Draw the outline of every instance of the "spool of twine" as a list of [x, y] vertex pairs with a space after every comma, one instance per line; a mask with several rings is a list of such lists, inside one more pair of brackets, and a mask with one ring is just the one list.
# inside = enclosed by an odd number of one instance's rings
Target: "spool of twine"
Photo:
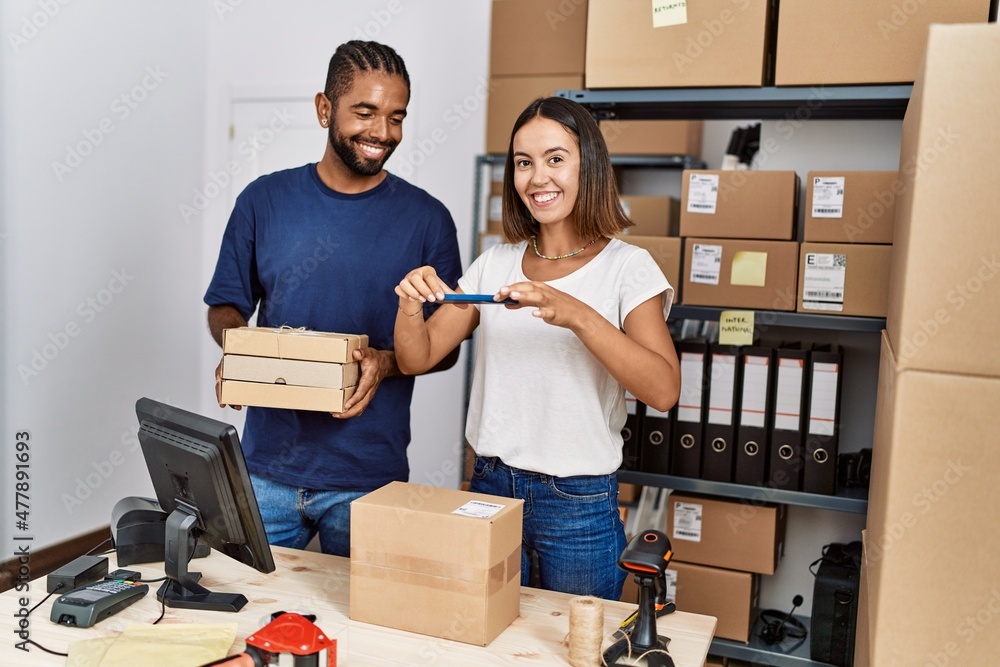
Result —
[[570, 600], [569, 662], [574, 667], [600, 667], [603, 661], [601, 649], [603, 637], [604, 616], [602, 599], [591, 596], [580, 596]]

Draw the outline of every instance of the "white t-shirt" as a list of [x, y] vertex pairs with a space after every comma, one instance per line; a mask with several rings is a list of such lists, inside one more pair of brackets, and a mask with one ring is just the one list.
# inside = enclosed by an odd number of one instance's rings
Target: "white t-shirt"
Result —
[[[622, 429], [627, 418], [623, 388], [570, 329], [552, 325], [532, 315], [533, 308], [510, 310], [500, 305], [476, 305], [480, 312], [474, 372], [466, 430], [467, 439], [479, 455], [498, 457], [509, 466], [555, 476], [600, 475], [613, 473], [622, 464]], [[588, 304], [620, 329], [628, 313], [653, 296], [662, 293], [664, 318], [669, 312], [674, 290], [646, 250], [614, 239], [586, 265], [567, 276], [546, 283]], [[495, 293], [503, 286], [527, 280], [520, 267], [527, 243], [495, 245], [479, 256], [458, 283], [464, 293]]]

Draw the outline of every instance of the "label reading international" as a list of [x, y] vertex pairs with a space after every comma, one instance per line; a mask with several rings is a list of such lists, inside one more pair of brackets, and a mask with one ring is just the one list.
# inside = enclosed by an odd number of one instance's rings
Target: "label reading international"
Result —
[[719, 176], [715, 174], [706, 174], [690, 173], [689, 178], [689, 183], [687, 205], [687, 213], [715, 214], [719, 187]]
[[673, 533], [670, 539], [677, 539], [689, 541], [700, 542], [702, 531], [702, 505], [697, 503], [691, 503], [675, 502], [674, 507]]
[[844, 305], [844, 292], [846, 276], [846, 255], [829, 253], [807, 253], [805, 257], [805, 265], [803, 283], [803, 308], [808, 310], [843, 311]]
[[652, 9], [653, 27], [658, 28], [687, 23], [687, 17], [686, 0], [652, 0]]
[[690, 276], [690, 282], [697, 283], [715, 285], [719, 284], [722, 261], [722, 245], [694, 244], [691, 261]]
[[506, 506], [505, 505], [492, 503], [476, 500], [471, 500], [451, 513], [476, 518], [491, 518]]
[[845, 185], [845, 177], [814, 177], [813, 187], [812, 218], [843, 218], [843, 212]]

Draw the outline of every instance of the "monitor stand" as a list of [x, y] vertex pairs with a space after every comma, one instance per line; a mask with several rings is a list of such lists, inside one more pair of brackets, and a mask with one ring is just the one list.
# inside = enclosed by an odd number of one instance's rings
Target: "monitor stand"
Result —
[[196, 537], [193, 533], [199, 522], [196, 510], [179, 502], [177, 508], [171, 512], [166, 522], [165, 539], [165, 574], [167, 578], [157, 592], [157, 597], [166, 607], [231, 612], [237, 612], [247, 604], [247, 598], [241, 594], [214, 593], [197, 583], [202, 573], [188, 571], [188, 563], [193, 555], [193, 545], [196, 545]]

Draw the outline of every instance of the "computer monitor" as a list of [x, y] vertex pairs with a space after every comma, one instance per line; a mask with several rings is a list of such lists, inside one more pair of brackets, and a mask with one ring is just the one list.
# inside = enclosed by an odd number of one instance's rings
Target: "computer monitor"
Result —
[[156, 597], [169, 607], [238, 612], [248, 601], [243, 594], [212, 592], [199, 584], [200, 573], [188, 571], [188, 564], [198, 541], [264, 573], [274, 572], [275, 567], [237, 433], [233, 426], [147, 398], [141, 398], [135, 403], [139, 426], [138, 438], [160, 507], [167, 513], [164, 560], [166, 579]]

